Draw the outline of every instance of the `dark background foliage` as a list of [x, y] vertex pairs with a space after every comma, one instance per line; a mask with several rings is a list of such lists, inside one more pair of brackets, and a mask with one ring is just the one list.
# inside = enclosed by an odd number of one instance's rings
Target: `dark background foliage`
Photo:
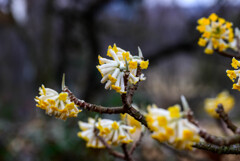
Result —
[[[77, 137], [78, 128], [77, 121], [81, 120], [86, 121], [89, 116], [95, 117], [95, 113], [85, 112], [80, 113], [78, 118], [69, 119], [65, 122], [45, 115], [43, 111], [35, 107], [34, 97], [38, 94], [38, 88], [41, 84], [60, 91], [62, 73], [66, 73], [66, 81], [71, 90], [80, 98], [92, 103], [108, 106], [117, 106], [121, 104], [120, 95], [112, 91], [106, 91], [100, 81], [100, 75], [96, 69], [98, 55], [105, 56], [108, 45], [115, 43], [122, 48], [128, 50], [133, 54], [137, 54], [137, 47], [140, 46], [145, 57], [150, 63], [149, 69], [145, 73], [148, 79], [142, 83], [139, 90], [134, 97], [134, 101], [142, 110], [146, 110], [146, 105], [154, 103], [163, 108], [180, 102], [180, 94], [185, 95], [203, 126], [213, 126], [214, 121], [203, 112], [203, 100], [208, 97], [214, 97], [223, 90], [228, 90], [236, 97], [236, 107], [230, 115], [235, 121], [239, 120], [239, 92], [231, 90], [232, 82], [227, 78], [225, 71], [230, 68], [231, 59], [222, 57], [216, 54], [210, 56], [203, 54], [203, 49], [196, 44], [200, 34], [196, 31], [197, 19], [208, 15], [213, 12], [231, 22], [236, 26], [240, 26], [240, 0], [234, 0], [93, 0], [0, 0], [0, 143], [0, 160], [22, 160], [26, 161], [49, 160], [115, 160], [104, 151], [85, 148], [85, 142]], [[134, 156], [139, 160], [178, 160], [187, 157], [179, 157], [179, 154], [159, 145], [148, 137], [144, 138], [143, 143]], [[118, 119], [118, 116], [105, 115], [101, 117]], [[201, 154], [210, 159], [212, 155]], [[189, 161], [195, 158], [188, 157]]]

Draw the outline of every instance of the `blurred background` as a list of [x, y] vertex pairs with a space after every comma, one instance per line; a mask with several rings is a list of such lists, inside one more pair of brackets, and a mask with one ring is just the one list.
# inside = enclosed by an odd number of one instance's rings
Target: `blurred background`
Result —
[[[87, 160], [118, 160], [111, 156], [104, 150], [87, 149], [83, 140], [76, 136], [79, 129], [77, 124], [79, 120], [87, 121], [87, 117], [97, 115], [85, 111], [79, 114], [78, 118], [74, 118], [64, 121], [45, 115], [45, 111], [35, 107], [34, 97], [38, 95], [38, 89], [41, 84], [60, 91], [62, 74], [66, 72], [66, 83], [76, 96], [88, 102], [109, 106], [117, 106], [121, 105], [120, 95], [113, 91], [105, 91], [104, 85], [100, 83], [101, 75], [96, 69], [98, 55], [105, 56], [108, 45], [115, 43], [120, 47], [129, 51], [133, 54], [137, 54], [137, 46], [141, 47], [144, 56], [151, 63], [145, 73], [147, 80], [141, 83], [139, 90], [135, 94], [134, 101], [141, 110], [146, 110], [146, 105], [154, 103], [163, 108], [179, 103], [181, 94], [185, 95], [202, 126], [213, 129], [214, 134], [215, 120], [206, 115], [203, 108], [204, 99], [208, 97], [214, 97], [223, 90], [229, 90], [236, 100], [236, 105], [230, 115], [236, 122], [240, 120], [239, 115], [240, 96], [239, 92], [231, 90], [232, 82], [226, 75], [226, 69], [230, 69], [231, 59], [216, 54], [212, 55], [203, 54], [204, 49], [198, 46], [197, 42], [200, 35], [196, 29], [197, 20], [202, 17], [207, 17], [213, 12], [233, 23], [235, 27], [240, 27], [240, 0], [78, 0], [0, 0], [0, 145], [0, 160], [40, 161]], [[149, 136], [145, 136], [142, 145], [136, 151], [134, 156], [138, 160], [218, 160], [236, 160], [237, 156], [216, 155], [200, 151], [189, 153], [174, 151], [153, 141]], [[100, 117], [119, 119], [118, 115], [103, 115]]]

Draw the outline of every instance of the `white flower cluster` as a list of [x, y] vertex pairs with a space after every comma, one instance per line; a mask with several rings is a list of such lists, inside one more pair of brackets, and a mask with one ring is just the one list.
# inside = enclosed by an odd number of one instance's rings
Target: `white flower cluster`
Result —
[[180, 106], [179, 105], [175, 105], [168, 108], [167, 110], [159, 108], [155, 105], [148, 107], [148, 112], [146, 116], [146, 120], [148, 124], [148, 125], [153, 132], [151, 136], [160, 142], [164, 142], [169, 144], [173, 146], [178, 149], [185, 149], [192, 150], [192, 145], [200, 141], [200, 138], [198, 134], [199, 130], [199, 128], [194, 125], [185, 118], [183, 118], [183, 114], [180, 110]]
[[234, 50], [237, 51], [238, 50], [238, 46], [240, 46], [240, 32], [239, 28], [236, 27], [235, 30], [235, 36], [234, 40], [230, 43], [230, 47]]
[[100, 66], [99, 64], [97, 67], [102, 76], [101, 83], [106, 83], [105, 88], [106, 89], [114, 89], [116, 92], [121, 93], [126, 93], [124, 81], [124, 75], [126, 71], [130, 72], [128, 80], [131, 84], [134, 84], [138, 82], [146, 79], [142, 73], [138, 78], [137, 75], [137, 69], [139, 65], [141, 69], [147, 69], [148, 67], [149, 62], [143, 60], [142, 53], [139, 47], [139, 56], [132, 56], [129, 51], [126, 51], [118, 47], [114, 44], [112, 48], [110, 45], [107, 52], [107, 56], [111, 57], [112, 59], [103, 58], [100, 56], [98, 56]]
[[95, 130], [99, 130], [99, 131], [98, 135], [102, 137], [108, 145], [118, 145], [122, 143], [126, 143], [127, 144], [133, 141], [130, 135], [130, 134], [135, 133], [137, 127], [133, 127], [122, 124], [122, 123], [107, 119], [100, 119], [97, 121], [92, 118], [89, 118], [87, 123], [80, 121], [79, 122], [79, 126], [82, 131], [78, 132], [78, 136], [86, 141], [87, 141], [87, 147], [98, 148], [105, 148], [104, 144], [100, 141], [96, 135]]
[[39, 88], [39, 97], [35, 97], [35, 102], [36, 100], [37, 104], [36, 106], [44, 110], [46, 110], [46, 113], [49, 115], [53, 115], [57, 118], [59, 118], [66, 121], [67, 117], [77, 117], [78, 113], [81, 112], [73, 102], [71, 102], [68, 96], [68, 93], [64, 92], [61, 92], [60, 94], [54, 90], [49, 88], [45, 88], [43, 84], [42, 87]]

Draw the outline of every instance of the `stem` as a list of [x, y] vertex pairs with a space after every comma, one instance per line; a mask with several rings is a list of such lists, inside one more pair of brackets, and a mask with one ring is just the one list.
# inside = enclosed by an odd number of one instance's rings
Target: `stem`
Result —
[[134, 161], [132, 157], [127, 150], [127, 144], [122, 144], [122, 148], [125, 155], [125, 158], [123, 158], [127, 161]]
[[65, 87], [63, 91], [68, 93], [69, 95], [70, 100], [80, 107], [86, 110], [100, 113], [114, 114], [125, 113], [125, 109], [124, 111], [123, 107], [105, 107], [98, 105], [88, 103], [75, 97], [73, 93], [66, 87]]
[[221, 52], [216, 50], [214, 51], [221, 55], [227, 57], [231, 58], [235, 57], [236, 59], [240, 59], [240, 54], [239, 53], [235, 54], [224, 52], [226, 51], [221, 51]]
[[240, 145], [238, 144], [236, 144], [228, 146], [219, 146], [215, 145], [202, 142], [198, 143], [194, 145], [193, 146], [193, 147], [204, 150], [209, 151], [220, 154], [240, 154]]
[[224, 122], [227, 126], [233, 133], [240, 134], [240, 129], [232, 123], [232, 122], [229, 118], [227, 113], [225, 113], [224, 109], [222, 104], [219, 104], [216, 110], [216, 111], [219, 115], [219, 116]]
[[[137, 82], [137, 83], [133, 85], [128, 88], [128, 95], [127, 100], [130, 105], [132, 103], [132, 99], [135, 91], [137, 90], [138, 86], [138, 85], [140, 81]], [[137, 70], [136, 77], [139, 77], [141, 74], [141, 69], [139, 65], [138, 64]]]
[[118, 114], [123, 113], [121, 114], [127, 113], [143, 124], [145, 127], [149, 129], [149, 128], [145, 119], [144, 115], [142, 114], [134, 108], [131, 106], [127, 106], [129, 105], [125, 104], [121, 107], [105, 107], [98, 105], [88, 103], [75, 97], [73, 93], [67, 88], [69, 87], [65, 87], [63, 90], [63, 92], [67, 92], [69, 95], [70, 100], [80, 107], [86, 110], [95, 112], [99, 113], [114, 114]]
[[113, 150], [111, 146], [100, 136], [98, 135], [99, 131], [96, 127], [94, 130], [95, 132], [95, 136], [101, 141], [108, 151], [109, 153], [110, 154], [116, 157], [123, 159], [126, 157], [121, 153]]
[[229, 136], [227, 129], [227, 127], [226, 127], [224, 122], [222, 122], [224, 121], [218, 118], [215, 119], [216, 124], [220, 129], [223, 135], [225, 136]]

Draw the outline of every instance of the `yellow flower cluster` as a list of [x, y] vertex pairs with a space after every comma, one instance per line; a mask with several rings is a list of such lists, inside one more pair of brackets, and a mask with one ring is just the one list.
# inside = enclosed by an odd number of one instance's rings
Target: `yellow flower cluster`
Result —
[[235, 89], [239, 91], [240, 91], [240, 78], [239, 80], [240, 72], [240, 68], [239, 70], [240, 65], [240, 61], [239, 61], [234, 58], [233, 57], [232, 62], [231, 64], [234, 69], [237, 69], [235, 70], [226, 70], [227, 75], [234, 83], [237, 78], [236, 84], [235, 82], [233, 85], [233, 89]]
[[204, 52], [207, 54], [212, 54], [214, 51], [215, 50], [223, 51], [227, 49], [230, 45], [231, 41], [232, 43], [234, 39], [234, 34], [232, 26], [232, 23], [227, 21], [224, 19], [219, 17], [214, 13], [213, 13], [207, 18], [204, 17], [198, 20], [198, 24], [197, 29], [201, 34], [202, 32], [202, 37], [200, 38], [198, 42], [199, 46], [206, 47]]
[[148, 106], [148, 112], [146, 116], [146, 120], [148, 125], [153, 132], [151, 136], [155, 139], [161, 142], [167, 143], [178, 149], [181, 149], [192, 150], [192, 145], [200, 141], [200, 138], [198, 134], [199, 130], [196, 126], [189, 122], [187, 119], [183, 118], [183, 114], [180, 109], [180, 105], [175, 105], [168, 108], [167, 110], [159, 108], [155, 105], [151, 105], [153, 106]]
[[[121, 120], [128, 125], [133, 126], [131, 127], [136, 127], [137, 129], [141, 129], [142, 127], [141, 123], [135, 119], [135, 118], [130, 115], [126, 113], [124, 114], [120, 114]], [[139, 110], [139, 109], [135, 104], [131, 105], [137, 110]]]
[[141, 69], [147, 69], [149, 64], [149, 60], [145, 61], [143, 59], [141, 50], [139, 48], [139, 56], [132, 56], [129, 51], [126, 51], [118, 47], [114, 43], [113, 47], [109, 46], [108, 48], [107, 55], [108, 56], [112, 58], [112, 60], [98, 56], [100, 66], [99, 64], [97, 67], [102, 76], [101, 83], [106, 83], [105, 85], [105, 89], [114, 89], [116, 92], [121, 93], [126, 93], [125, 89], [124, 78], [124, 74], [128, 69], [130, 73], [128, 80], [131, 84], [134, 84], [138, 82], [146, 79], [142, 73], [138, 78], [137, 75], [137, 69], [138, 65], [139, 65]]
[[49, 88], [45, 88], [43, 84], [39, 89], [39, 97], [37, 96], [35, 97], [35, 101], [37, 102], [36, 106], [44, 110], [46, 110], [46, 113], [49, 115], [53, 115], [57, 118], [59, 118], [63, 120], [65, 120], [69, 117], [77, 117], [78, 113], [81, 112], [73, 102], [71, 102], [68, 96], [68, 93], [64, 92], [60, 93], [60, 94], [54, 90]]
[[136, 129], [136, 127], [134, 127], [122, 124], [122, 123], [107, 119], [100, 119], [97, 121], [92, 118], [89, 118], [87, 123], [79, 121], [79, 126], [82, 131], [78, 132], [78, 136], [88, 142], [87, 143], [86, 145], [87, 147], [96, 148], [105, 148], [104, 144], [100, 141], [96, 135], [95, 130], [99, 130], [99, 131], [98, 135], [102, 137], [107, 144], [112, 145], [118, 145], [123, 143], [127, 144], [132, 142], [133, 141], [130, 135], [130, 134], [135, 133]]
[[234, 97], [230, 95], [227, 91], [222, 91], [224, 92], [219, 93], [216, 98], [209, 98], [205, 99], [204, 104], [204, 108], [207, 113], [211, 116], [215, 118], [219, 118], [219, 116], [216, 112], [215, 110], [217, 109], [218, 104], [222, 104], [224, 108], [224, 111], [227, 113], [232, 109], [235, 103]]
[[121, 120], [126, 122], [126, 124], [132, 126], [133, 127], [137, 127], [135, 128], [141, 129], [141, 127], [142, 127], [140, 122], [138, 121], [133, 117], [128, 114], [124, 113], [126, 114], [121, 114]]

